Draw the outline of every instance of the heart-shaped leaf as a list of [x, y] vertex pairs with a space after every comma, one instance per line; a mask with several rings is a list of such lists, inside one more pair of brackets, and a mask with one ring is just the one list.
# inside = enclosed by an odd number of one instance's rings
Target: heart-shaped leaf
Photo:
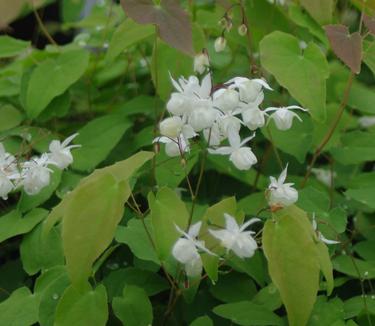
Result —
[[178, 1], [172, 0], [162, 0], [160, 5], [154, 5], [153, 0], [121, 0], [122, 7], [128, 16], [140, 24], [153, 24], [157, 26], [160, 38], [173, 47], [187, 54], [192, 55], [194, 52], [192, 42], [192, 28], [188, 14], [179, 6]]
[[371, 33], [375, 35], [375, 16], [371, 17], [365, 14], [363, 18], [363, 21], [365, 25]]
[[357, 74], [360, 72], [362, 56], [362, 40], [361, 35], [357, 32], [350, 34], [348, 28], [343, 25], [326, 25], [325, 28], [326, 33], [332, 48], [334, 52], [353, 72]]

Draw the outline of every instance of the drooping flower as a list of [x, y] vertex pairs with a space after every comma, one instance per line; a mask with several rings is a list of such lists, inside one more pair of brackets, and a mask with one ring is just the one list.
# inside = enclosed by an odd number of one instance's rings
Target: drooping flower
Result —
[[78, 136], [78, 132], [66, 138], [62, 143], [58, 140], [54, 140], [50, 143], [49, 148], [50, 153], [48, 154], [50, 163], [54, 164], [60, 168], [60, 169], [64, 169], [73, 163], [73, 157], [71, 153], [72, 149], [81, 147], [81, 145], [69, 145], [72, 141], [72, 140]]
[[375, 126], [375, 116], [363, 116], [358, 119], [358, 124], [359, 122], [360, 127], [365, 128], [369, 128], [373, 126]]
[[270, 178], [270, 184], [268, 188], [269, 194], [268, 202], [272, 206], [279, 206], [284, 207], [289, 206], [297, 202], [298, 198], [298, 193], [296, 189], [292, 187], [295, 184], [291, 183], [285, 183], [285, 181], [287, 176], [287, 172], [288, 166], [283, 170], [278, 179], [277, 179], [272, 176]]
[[198, 223], [191, 225], [187, 233], [180, 228], [176, 224], [176, 229], [182, 236], [177, 240], [172, 249], [172, 254], [177, 261], [184, 265], [186, 274], [191, 277], [194, 277], [200, 275], [202, 271], [202, 261], [199, 252], [199, 250], [203, 251], [212, 255], [215, 255], [208, 250], [205, 246], [203, 241], [197, 240], [202, 223], [203, 222], [198, 222]]
[[257, 106], [262, 102], [264, 98], [264, 94], [261, 88], [265, 88], [269, 90], [273, 89], [262, 79], [251, 79], [243, 77], [235, 77], [227, 82], [226, 84], [229, 85], [233, 84], [239, 90], [239, 94], [240, 100], [246, 103], [250, 103], [255, 106]]
[[246, 25], [245, 24], [241, 24], [238, 28], [238, 33], [240, 36], [244, 36], [246, 35], [248, 30]]
[[341, 242], [334, 240], [330, 240], [324, 237], [322, 233], [318, 230], [317, 221], [316, 223], [315, 213], [313, 213], [312, 220], [312, 224], [313, 228], [316, 233], [319, 240], [328, 245], [337, 244]]
[[200, 74], [203, 74], [209, 66], [209, 59], [207, 54], [204, 50], [203, 52], [197, 54], [194, 58], [194, 71]]
[[226, 40], [223, 36], [219, 36], [221, 37], [218, 37], [215, 41], [214, 45], [215, 51], [219, 53], [220, 52], [221, 52], [225, 49], [226, 45]]
[[242, 119], [243, 123], [251, 130], [254, 131], [259, 128], [263, 127], [265, 124], [265, 117], [267, 114], [256, 106], [249, 105], [245, 104], [246, 105], [241, 105], [241, 107], [242, 113], [241, 111]]
[[14, 189], [14, 185], [13, 184], [10, 180], [8, 176], [6, 175], [0, 170], [0, 197], [5, 200], [9, 199], [8, 198], [8, 194]]
[[331, 187], [333, 179], [336, 177], [336, 173], [329, 170], [317, 168], [314, 168], [311, 170], [314, 175], [315, 175], [317, 179], [328, 187]]
[[252, 136], [245, 139], [240, 143], [239, 138], [235, 137], [229, 138], [230, 146], [226, 146], [220, 147], [216, 149], [209, 149], [209, 153], [213, 154], [224, 155], [230, 155], [229, 160], [240, 170], [246, 170], [250, 169], [253, 165], [257, 163], [257, 159], [250, 147], [244, 147], [245, 144], [252, 139], [255, 135]]
[[26, 193], [29, 195], [34, 195], [38, 193], [45, 187], [49, 185], [50, 181], [50, 175], [53, 171], [49, 168], [48, 169], [48, 164], [52, 164], [49, 157], [46, 153], [40, 157], [36, 157], [31, 159], [31, 160], [24, 163], [21, 175], [22, 179], [22, 184]]
[[216, 107], [223, 112], [229, 112], [237, 108], [239, 104], [239, 94], [235, 89], [231, 88], [222, 88], [218, 90], [213, 94], [213, 103], [215, 107]]
[[290, 106], [277, 108], [275, 107], [271, 107], [266, 109], [265, 112], [273, 112], [269, 118], [269, 122], [272, 118], [274, 120], [276, 127], [280, 130], [284, 131], [289, 129], [292, 127], [293, 119], [296, 118], [300, 121], [302, 122], [302, 119], [294, 112], [291, 110], [300, 110], [305, 112], [309, 111], [308, 110], [298, 106], [294, 105]]
[[232, 251], [240, 258], [248, 258], [254, 256], [255, 251], [258, 247], [256, 242], [252, 236], [256, 232], [250, 231], [245, 231], [248, 226], [255, 223], [261, 220], [257, 218], [253, 218], [246, 222], [240, 226], [237, 222], [235, 218], [228, 214], [224, 214], [225, 222], [225, 229], [221, 230], [215, 230], [209, 229], [210, 234], [216, 238], [221, 241], [221, 245], [227, 249], [227, 252]]
[[173, 116], [167, 118], [160, 122], [159, 128], [160, 130], [160, 134], [167, 137], [173, 138], [177, 138], [181, 133], [183, 125], [183, 122], [181, 118], [177, 116]]

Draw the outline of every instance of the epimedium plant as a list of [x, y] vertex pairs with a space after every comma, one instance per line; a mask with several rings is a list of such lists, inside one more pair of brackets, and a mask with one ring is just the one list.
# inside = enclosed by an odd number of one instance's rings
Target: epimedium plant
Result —
[[55, 42], [56, 27], [43, 21], [39, 7], [54, 1], [25, 1], [11, 5], [0, 2], [0, 27], [31, 11], [39, 25], [39, 32], [51, 43], [42, 50], [8, 35], [0, 36], [0, 240], [2, 247], [0, 273], [0, 324], [7, 325], [272, 325], [372, 325], [374, 318], [374, 235], [372, 219], [375, 208], [374, 141], [375, 5], [373, 1], [272, 1], [258, 0], [198, 1], [146, 0], [98, 1], [88, 14], [84, 1], [67, 0], [61, 3], [62, 21], [59, 31], [75, 30], [75, 38], [65, 46]]

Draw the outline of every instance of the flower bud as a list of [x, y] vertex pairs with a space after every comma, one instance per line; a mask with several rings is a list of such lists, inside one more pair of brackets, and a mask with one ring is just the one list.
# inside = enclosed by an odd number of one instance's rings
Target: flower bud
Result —
[[242, 112], [242, 118], [243, 122], [249, 129], [253, 131], [264, 126], [265, 122], [265, 115], [263, 111], [256, 107], [252, 108], [249, 108]]
[[194, 57], [194, 71], [200, 74], [203, 74], [205, 71], [208, 66], [209, 68], [209, 59], [207, 53], [203, 52], [201, 52]]
[[283, 184], [283, 185], [276, 188], [271, 188], [269, 194], [269, 204], [272, 206], [282, 206], [284, 207], [289, 206], [297, 202], [298, 198], [298, 191], [292, 187], [293, 186], [287, 184]]
[[288, 110], [281, 108], [277, 109], [272, 115], [272, 119], [274, 120], [276, 127], [280, 130], [284, 131], [289, 129], [292, 127], [292, 123], [295, 116], [295, 113], [292, 112]]
[[170, 117], [165, 119], [161, 122], [159, 127], [160, 129], [160, 133], [165, 136], [172, 138], [177, 138], [180, 134], [182, 129], [183, 123], [181, 118], [179, 117], [173, 116], [175, 117]]
[[237, 168], [240, 170], [246, 170], [250, 169], [253, 165], [257, 163], [257, 159], [253, 152], [252, 152], [251, 148], [247, 147], [241, 147], [233, 152], [230, 156], [230, 160], [235, 166]]
[[222, 88], [217, 91], [213, 94], [214, 104], [214, 106], [220, 109], [221, 111], [226, 112], [234, 110], [238, 106], [239, 102], [239, 95], [237, 91], [233, 89], [224, 89]]
[[165, 144], [165, 152], [168, 157], [175, 157], [180, 155], [180, 150], [178, 144], [172, 141]]
[[221, 37], [218, 37], [215, 41], [214, 45], [216, 53], [217, 52], [221, 52], [225, 49], [226, 45], [226, 40], [223, 36], [219, 36]]
[[241, 36], [245, 36], [247, 33], [247, 26], [245, 24], [241, 24], [238, 28], [238, 34]]

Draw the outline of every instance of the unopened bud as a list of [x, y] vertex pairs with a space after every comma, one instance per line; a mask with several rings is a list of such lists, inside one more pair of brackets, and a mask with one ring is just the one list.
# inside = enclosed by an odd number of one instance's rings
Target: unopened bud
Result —
[[197, 54], [194, 59], [194, 71], [200, 74], [203, 74], [205, 71], [208, 66], [209, 68], [209, 60], [208, 56], [206, 52], [202, 52], [198, 54]]
[[238, 28], [238, 32], [240, 36], [245, 36], [247, 33], [247, 26], [245, 24], [241, 24]]
[[221, 52], [225, 49], [226, 45], [226, 39], [222, 36], [218, 37], [215, 41], [214, 48], [215, 46], [215, 51], [217, 52]]

